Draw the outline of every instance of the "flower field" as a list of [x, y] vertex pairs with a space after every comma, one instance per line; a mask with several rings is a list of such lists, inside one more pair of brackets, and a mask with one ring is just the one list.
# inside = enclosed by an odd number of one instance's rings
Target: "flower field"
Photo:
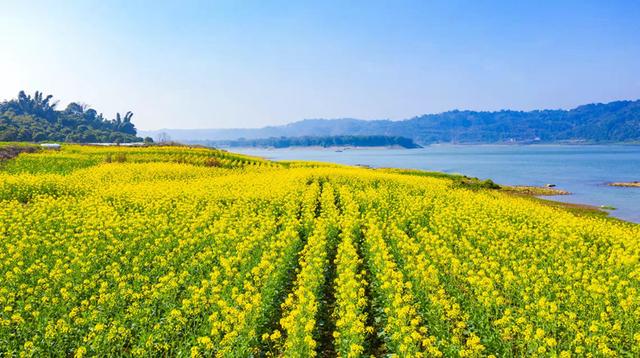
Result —
[[449, 180], [393, 170], [379, 170], [303, 162], [280, 163], [203, 148], [169, 147], [97, 147], [65, 145], [62, 150], [25, 153], [0, 165], [0, 356], [175, 356], [210, 357], [282, 356], [293, 357], [326, 356], [354, 357], [367, 356], [433, 357], [538, 356], [561, 357], [640, 356], [640, 226], [599, 217], [585, 216], [496, 191], [464, 189]]

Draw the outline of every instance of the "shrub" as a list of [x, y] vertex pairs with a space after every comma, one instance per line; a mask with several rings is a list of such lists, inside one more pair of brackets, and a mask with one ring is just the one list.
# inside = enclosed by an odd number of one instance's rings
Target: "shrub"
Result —
[[208, 157], [204, 162], [204, 166], [209, 167], [221, 167], [222, 165], [222, 164], [217, 158], [213, 157]]

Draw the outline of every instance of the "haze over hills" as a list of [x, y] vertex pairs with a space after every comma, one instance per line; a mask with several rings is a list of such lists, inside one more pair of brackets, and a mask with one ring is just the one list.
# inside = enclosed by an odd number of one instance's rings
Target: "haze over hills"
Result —
[[494, 112], [455, 110], [437, 114], [427, 114], [408, 119], [396, 121], [388, 120], [363, 120], [347, 118], [339, 119], [307, 119], [280, 126], [271, 126], [253, 129], [165, 129], [150, 131], [139, 130], [139, 135], [157, 138], [160, 133], [164, 133], [174, 140], [185, 142], [211, 140], [234, 140], [239, 138], [252, 139], [277, 137], [326, 136], [337, 136], [344, 135], [363, 136], [378, 135], [407, 137], [421, 144], [442, 143], [532, 143], [581, 142], [593, 143], [602, 142], [631, 142], [640, 141], [640, 100], [581, 105], [571, 110], [545, 110], [523, 111], [504, 110]]

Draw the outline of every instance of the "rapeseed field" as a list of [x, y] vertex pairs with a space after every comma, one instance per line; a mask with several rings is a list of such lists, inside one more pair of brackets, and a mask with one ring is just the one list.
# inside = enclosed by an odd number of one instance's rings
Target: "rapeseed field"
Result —
[[351, 357], [396, 355], [400, 357], [527, 357], [640, 356], [640, 226], [599, 217], [581, 215], [496, 191], [461, 187], [451, 180], [392, 170], [379, 170], [305, 162], [274, 162], [212, 149], [156, 146], [128, 148], [63, 145], [62, 150], [25, 153], [0, 165], [0, 354], [11, 357], [155, 356], [220, 357], [275, 356], [298, 357], [327, 356]]

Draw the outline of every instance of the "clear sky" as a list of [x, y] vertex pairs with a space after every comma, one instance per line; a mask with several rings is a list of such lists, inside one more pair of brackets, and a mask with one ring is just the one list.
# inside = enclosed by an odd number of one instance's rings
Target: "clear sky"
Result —
[[569, 108], [586, 103], [640, 98], [640, 1], [533, 1], [425, 1], [170, 1], [15, 1], [3, 2], [0, 13], [0, 99], [14, 98], [19, 90], [40, 90], [61, 100], [62, 106], [71, 101], [85, 102], [112, 119], [116, 111], [134, 111], [134, 122], [139, 129], [258, 127], [309, 118], [329, 118], [398, 119], [455, 109], [494, 110], [504, 109]]

